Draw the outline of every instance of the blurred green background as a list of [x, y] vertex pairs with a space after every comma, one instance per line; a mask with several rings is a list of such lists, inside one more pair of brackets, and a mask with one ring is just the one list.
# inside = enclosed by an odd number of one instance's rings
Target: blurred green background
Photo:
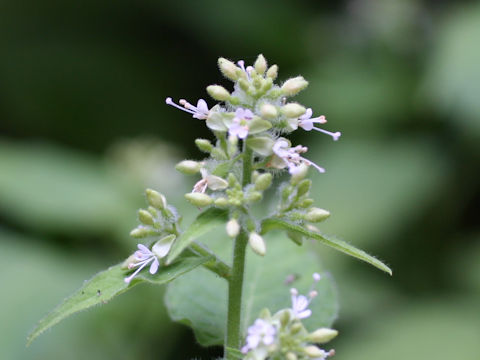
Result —
[[338, 144], [322, 134], [298, 133], [294, 141], [310, 146], [309, 157], [328, 170], [326, 174], [313, 174], [315, 200], [333, 214], [321, 230], [337, 235], [385, 260], [395, 270], [392, 278], [365, 264], [319, 247], [324, 262], [337, 281], [341, 302], [340, 318], [335, 325], [342, 334], [333, 344], [339, 360], [477, 359], [480, 336], [480, 181], [480, 3], [471, 1], [360, 0], [342, 1], [173, 1], [3, 1], [0, 7], [0, 259], [0, 359], [170, 359], [211, 358], [222, 353], [218, 348], [200, 350], [188, 328], [169, 322], [162, 304], [163, 289], [143, 285], [113, 301], [110, 305], [82, 313], [62, 323], [25, 348], [25, 337], [36, 321], [95, 272], [126, 257], [136, 245], [127, 235], [136, 222], [136, 209], [144, 205], [142, 191], [147, 186], [160, 190], [191, 219], [197, 211], [185, 205], [181, 198], [193, 182], [172, 170], [177, 159], [201, 157], [192, 144], [195, 137], [211, 137], [203, 123], [165, 105], [166, 96], [194, 100], [207, 97], [204, 87], [215, 82], [231, 87], [219, 74], [215, 63], [219, 56], [252, 63], [260, 52], [280, 67], [280, 80], [301, 74], [312, 84], [297, 100], [329, 118], [328, 129], [343, 131]]

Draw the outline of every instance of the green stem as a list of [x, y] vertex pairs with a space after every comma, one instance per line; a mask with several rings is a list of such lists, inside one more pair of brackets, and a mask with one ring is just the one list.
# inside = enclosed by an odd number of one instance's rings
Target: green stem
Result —
[[212, 261], [208, 261], [207, 263], [203, 264], [204, 267], [210, 270], [220, 276], [227, 279], [229, 276], [231, 271], [230, 267], [226, 264], [220, 259], [209, 249], [203, 244], [197, 242], [193, 242], [190, 246], [190, 250], [197, 255], [205, 257], [213, 257]]
[[[242, 298], [245, 264], [246, 248], [248, 241], [248, 235], [243, 228], [236, 238], [234, 243], [233, 256], [233, 262], [231, 270], [231, 275], [228, 281], [228, 307], [227, 324], [225, 344], [225, 358], [228, 360], [235, 360], [234, 356], [228, 352], [227, 348], [239, 349], [241, 345], [241, 332], [240, 328], [241, 322]], [[245, 186], [251, 182], [253, 151], [246, 146], [246, 142], [243, 143], [243, 164], [242, 185]]]

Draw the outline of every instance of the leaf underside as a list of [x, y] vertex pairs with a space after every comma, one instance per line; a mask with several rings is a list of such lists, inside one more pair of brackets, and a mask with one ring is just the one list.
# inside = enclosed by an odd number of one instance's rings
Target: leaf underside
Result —
[[152, 275], [145, 269], [128, 284], [123, 280], [129, 271], [122, 268], [122, 264], [115, 265], [97, 274], [92, 278], [84, 283], [84, 285], [43, 318], [39, 322], [27, 338], [27, 346], [37, 337], [46, 330], [73, 314], [91, 307], [108, 303], [113, 297], [129, 290], [136, 285], [143, 282], [153, 283], [158, 285], [167, 283], [187, 272], [210, 260], [210, 258], [184, 257], [170, 266], [160, 267], [156, 274]]
[[392, 275], [392, 271], [389, 267], [379, 260], [363, 251], [341, 240], [315, 232], [309, 230], [304, 227], [279, 219], [265, 219], [262, 224], [262, 233], [265, 233], [273, 229], [281, 229], [298, 233], [306, 237], [317, 240], [326, 245], [339, 251], [363, 261], [368, 263], [385, 272]]
[[189, 228], [182, 233], [175, 241], [167, 257], [166, 263], [168, 264], [173, 262], [194, 240], [221, 225], [225, 224], [228, 220], [228, 211], [213, 207], [206, 210], [199, 215], [189, 227]]

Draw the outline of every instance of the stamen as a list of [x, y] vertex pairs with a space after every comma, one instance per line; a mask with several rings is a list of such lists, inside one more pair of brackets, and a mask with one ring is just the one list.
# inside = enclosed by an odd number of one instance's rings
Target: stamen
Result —
[[[195, 114], [195, 111], [193, 111], [185, 107], [184, 107], [181, 106], [173, 102], [172, 98], [171, 97], [167, 97], [166, 100], [166, 104], [170, 105], [176, 108], [189, 113], [191, 114]], [[185, 106], [184, 103], [184, 102], [186, 103], [187, 102], [183, 99], [179, 101], [180, 103], [181, 104]]]
[[325, 169], [321, 167], [316, 164], [305, 158], [301, 157], [301, 158], [307, 165], [311, 165], [315, 167], [320, 173], [325, 173]]
[[153, 256], [135, 265], [138, 266], [139, 264], [139, 267], [133, 274], [123, 280], [127, 283], [128, 283], [147, 265], [153, 260], [154, 260], [154, 258]]
[[315, 127], [313, 127], [313, 129], [331, 136], [335, 142], [336, 141], [337, 141], [341, 135], [341, 132], [337, 132], [333, 133], [323, 129]]

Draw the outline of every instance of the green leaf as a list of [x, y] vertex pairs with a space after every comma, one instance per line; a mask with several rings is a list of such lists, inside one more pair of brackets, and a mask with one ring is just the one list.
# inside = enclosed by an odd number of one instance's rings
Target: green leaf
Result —
[[391, 269], [379, 260], [363, 251], [341, 240], [311, 231], [310, 231], [303, 227], [284, 220], [271, 218], [263, 221], [262, 224], [262, 234], [268, 232], [269, 230], [277, 228], [298, 233], [310, 238], [317, 240], [326, 245], [346, 254], [366, 262], [391, 275], [392, 275]]
[[212, 207], [201, 213], [194, 221], [187, 230], [186, 230], [177, 238], [172, 247], [167, 258], [166, 263], [169, 264], [180, 255], [180, 253], [190, 245], [194, 240], [221, 225], [226, 223], [228, 219], [228, 211]]
[[[289, 289], [293, 286], [297, 288], [300, 293], [306, 294], [313, 281], [311, 276], [315, 272], [321, 272], [321, 265], [317, 256], [308, 246], [299, 247], [286, 239], [278, 236], [266, 236], [267, 250], [265, 257], [260, 257], [248, 249], [245, 280], [244, 285], [242, 319], [242, 329], [244, 334], [263, 308], [269, 308], [272, 313], [284, 308], [291, 307]], [[223, 343], [224, 339], [227, 309], [227, 282], [204, 269], [199, 269], [188, 274], [168, 285], [165, 299], [168, 311], [172, 319], [185, 324], [193, 328], [197, 339], [202, 345], [207, 346]], [[337, 296], [333, 281], [328, 275], [323, 274], [322, 279], [317, 285], [318, 296], [311, 304], [313, 315], [304, 322], [309, 330], [314, 330], [319, 327], [327, 327], [332, 325], [337, 313]], [[208, 245], [218, 252], [225, 252], [227, 245], [232, 244], [224, 237], [216, 239], [209, 239], [220, 243], [216, 246]], [[293, 275], [296, 280], [291, 283], [286, 284], [286, 278]]]
[[124, 281], [127, 271], [122, 268], [122, 264], [118, 264], [107, 269], [97, 274], [72, 295], [64, 300], [60, 305], [41, 320], [27, 338], [27, 346], [42, 333], [70, 315], [97, 305], [105, 304], [115, 296], [120, 294], [130, 289], [137, 284], [147, 282], [159, 285], [166, 283], [210, 260], [208, 257], [201, 258], [193, 257], [186, 257], [169, 266], [160, 267], [157, 273], [153, 275], [147, 271], [143, 271], [128, 284]]

